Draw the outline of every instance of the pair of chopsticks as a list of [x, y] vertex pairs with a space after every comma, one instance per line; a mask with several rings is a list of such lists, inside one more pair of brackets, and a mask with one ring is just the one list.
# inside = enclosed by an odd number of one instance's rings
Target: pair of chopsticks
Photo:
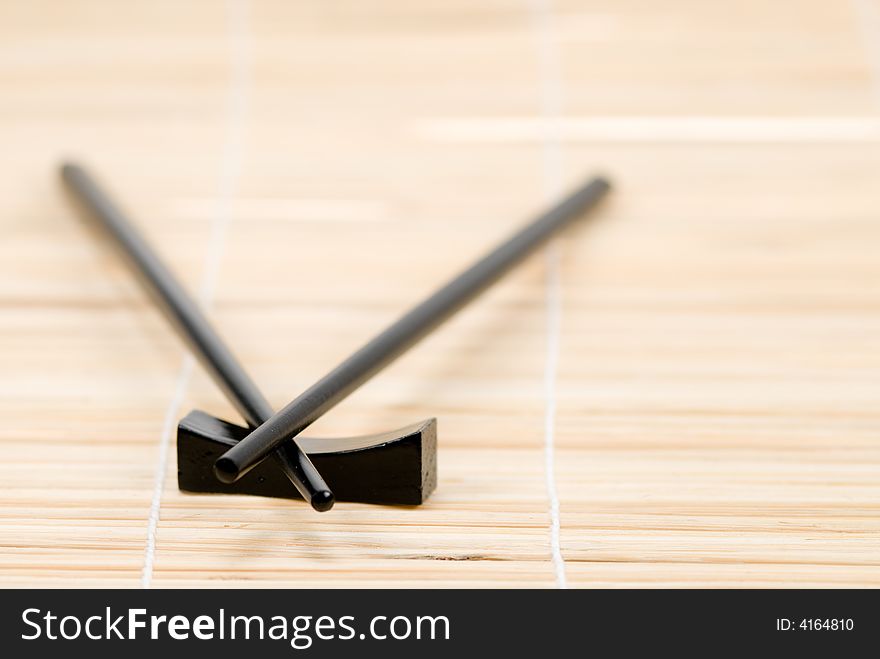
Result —
[[77, 164], [65, 164], [60, 171], [69, 190], [120, 248], [146, 288], [206, 369], [252, 428], [251, 433], [217, 459], [213, 472], [223, 483], [233, 483], [270, 455], [305, 499], [319, 512], [331, 509], [335, 498], [326, 483], [294, 439], [301, 432], [422, 339], [559, 231], [570, 224], [598, 203], [611, 188], [603, 178], [594, 178], [510, 237], [380, 333], [279, 411], [275, 412], [197, 305], [115, 204], [105, 195], [85, 169]]

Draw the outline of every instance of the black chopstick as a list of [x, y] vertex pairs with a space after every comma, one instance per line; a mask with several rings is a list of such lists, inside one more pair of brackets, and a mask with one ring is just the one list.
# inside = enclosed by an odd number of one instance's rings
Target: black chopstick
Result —
[[287, 440], [298, 434], [438, 326], [553, 235], [600, 201], [611, 187], [606, 180], [596, 177], [507, 240], [382, 332], [220, 457], [215, 464], [214, 471], [219, 480], [226, 483], [234, 482]]
[[[89, 213], [122, 250], [128, 263], [139, 276], [140, 281], [155, 300], [192, 351], [252, 428], [256, 428], [267, 421], [274, 413], [270, 405], [196, 304], [150, 246], [116, 206], [101, 190], [85, 169], [76, 164], [68, 163], [61, 167], [62, 177], [68, 188]], [[294, 442], [285, 444], [273, 455], [289, 479], [315, 510], [324, 511], [331, 509], [334, 502], [333, 494], [310, 460]]]

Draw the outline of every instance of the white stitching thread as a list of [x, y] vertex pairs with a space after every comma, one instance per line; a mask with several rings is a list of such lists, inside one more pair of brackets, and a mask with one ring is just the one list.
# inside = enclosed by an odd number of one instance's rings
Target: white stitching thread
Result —
[[[199, 292], [199, 301], [205, 309], [211, 305], [219, 273], [232, 214], [231, 204], [236, 194], [243, 163], [247, 108], [249, 97], [251, 62], [251, 48], [248, 21], [249, 6], [246, 0], [228, 0], [226, 4], [227, 33], [229, 44], [229, 82], [227, 92], [224, 144], [221, 159], [218, 186], [218, 209], [212, 221]], [[143, 589], [151, 586], [155, 561], [157, 532], [171, 440], [196, 362], [187, 354], [183, 359], [176, 381], [175, 390], [165, 414], [160, 440], [159, 453], [149, 516], [141, 582]]]
[[[549, 502], [551, 559], [558, 588], [567, 588], [565, 564], [560, 541], [560, 507], [555, 476], [555, 452], [556, 382], [560, 349], [561, 299], [560, 262], [558, 244], [554, 241], [545, 250], [546, 277], [546, 335], [544, 381], [545, 414], [544, 421], [544, 445], [546, 488]], [[562, 189], [562, 144], [558, 128], [562, 112], [563, 96], [560, 54], [553, 9], [549, 0], [534, 0], [531, 9], [535, 32], [541, 82], [541, 110], [547, 129], [543, 138], [543, 184], [545, 197], [548, 203], [557, 198]]]

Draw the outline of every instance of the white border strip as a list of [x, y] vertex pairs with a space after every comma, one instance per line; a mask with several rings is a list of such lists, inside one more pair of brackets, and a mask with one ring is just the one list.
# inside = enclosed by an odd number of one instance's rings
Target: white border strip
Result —
[[[543, 387], [545, 403], [544, 434], [545, 475], [550, 517], [550, 550], [557, 588], [567, 588], [565, 564], [560, 541], [560, 507], [555, 476], [555, 456], [556, 382], [560, 349], [560, 332], [562, 308], [561, 299], [560, 262], [558, 245], [554, 240], [545, 251], [546, 277], [545, 294], [546, 342]], [[549, 0], [533, 0], [531, 14], [534, 27], [541, 82], [541, 108], [544, 120], [540, 122], [540, 139], [543, 143], [543, 184], [545, 198], [549, 204], [561, 194], [563, 165], [561, 136], [557, 130], [563, 105], [563, 91], [561, 59], [554, 15]]]
[[789, 117], [746, 116], [734, 117], [712, 116], [679, 116], [675, 117], [621, 116], [562, 117], [546, 116], [494, 117], [426, 118], [415, 123], [414, 132], [418, 138], [434, 141], [494, 143], [499, 142], [541, 142], [551, 133], [563, 142], [616, 143], [851, 143], [880, 142], [880, 118], [870, 116], [828, 117], [793, 116]]
[[[205, 309], [211, 305], [219, 273], [232, 214], [232, 202], [237, 192], [243, 164], [246, 122], [250, 88], [251, 66], [251, 49], [249, 23], [249, 8], [247, 0], [227, 0], [226, 7], [227, 37], [229, 42], [229, 82], [227, 91], [225, 129], [218, 184], [218, 202], [216, 214], [213, 218], [199, 290], [199, 302]], [[194, 368], [195, 361], [188, 353], [183, 359], [176, 381], [174, 393], [166, 410], [160, 442], [148, 523], [141, 582], [143, 588], [151, 588], [154, 568], [157, 539], [157, 533], [171, 441]]]

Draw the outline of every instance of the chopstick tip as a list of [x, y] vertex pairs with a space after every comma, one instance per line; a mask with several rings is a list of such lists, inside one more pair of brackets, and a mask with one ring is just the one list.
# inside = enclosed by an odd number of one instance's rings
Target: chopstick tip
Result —
[[231, 458], [221, 457], [214, 463], [214, 474], [218, 480], [226, 484], [232, 484], [240, 477], [240, 471], [237, 465]]
[[310, 503], [314, 510], [318, 512], [326, 512], [333, 508], [335, 501], [333, 493], [328, 490], [319, 490], [312, 497]]
[[593, 177], [592, 182], [596, 185], [600, 187], [605, 191], [609, 191], [613, 188], [610, 178], [602, 174], [598, 174]]
[[62, 179], [67, 180], [83, 171], [83, 167], [74, 160], [65, 159], [61, 161], [59, 169]]

